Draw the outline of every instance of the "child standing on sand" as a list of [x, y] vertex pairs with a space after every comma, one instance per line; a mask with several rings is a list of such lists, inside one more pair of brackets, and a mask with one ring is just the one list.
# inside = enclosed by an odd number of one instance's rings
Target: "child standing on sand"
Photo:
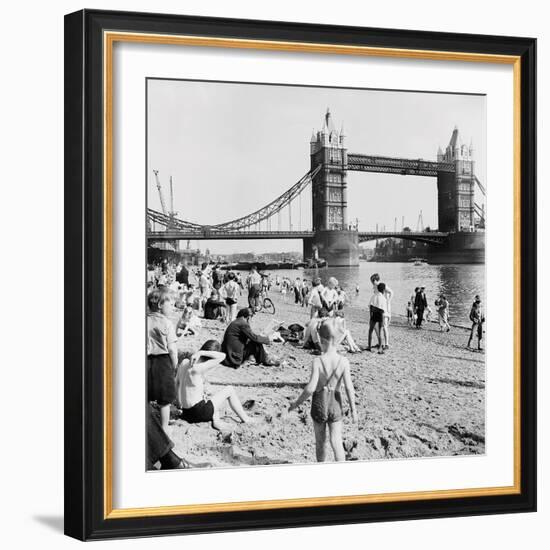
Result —
[[483, 336], [483, 323], [485, 322], [485, 318], [483, 314], [480, 295], [476, 295], [475, 300], [472, 306], [469, 317], [472, 324], [471, 330], [467, 346], [468, 349], [470, 349], [472, 340], [475, 334], [477, 334], [478, 344], [478, 350], [482, 350], [481, 344]]
[[377, 292], [372, 295], [369, 305], [370, 311], [370, 316], [368, 336], [368, 345], [366, 349], [368, 351], [372, 351], [372, 335], [375, 330], [378, 335], [379, 341], [379, 346], [378, 353], [383, 355], [384, 349], [388, 345], [383, 345], [383, 341], [384, 331], [383, 332], [385, 314], [388, 309], [387, 302], [384, 294], [386, 288], [384, 283], [378, 283]]
[[324, 462], [326, 457], [327, 426], [329, 434], [329, 439], [336, 461], [345, 461], [345, 456], [342, 437], [343, 411], [341, 391], [342, 382], [345, 388], [353, 422], [357, 422], [357, 413], [355, 405], [355, 394], [350, 372], [349, 361], [337, 353], [337, 329], [334, 319], [327, 319], [321, 325], [318, 331], [321, 343], [322, 355], [314, 359], [311, 371], [310, 380], [299, 397], [289, 406], [289, 412], [294, 410], [310, 397], [313, 396], [311, 408], [311, 416], [313, 420], [316, 444], [316, 457], [318, 462]]
[[414, 315], [413, 306], [411, 301], [408, 301], [407, 304], [406, 308], [406, 312], [407, 322], [409, 327], [412, 327], [414, 323]]
[[176, 398], [175, 371], [178, 362], [177, 349], [177, 338], [174, 326], [168, 317], [173, 312], [174, 300], [171, 292], [167, 289], [153, 290], [148, 297], [149, 312], [147, 316], [147, 383], [148, 401], [155, 401], [160, 409], [161, 423], [163, 430], [167, 431], [170, 413], [170, 404], [174, 402]]
[[438, 313], [438, 317], [441, 333], [445, 330], [448, 332], [450, 331], [450, 326], [448, 322], [449, 310], [449, 303], [446, 298], [442, 293], [435, 302], [437, 309]]

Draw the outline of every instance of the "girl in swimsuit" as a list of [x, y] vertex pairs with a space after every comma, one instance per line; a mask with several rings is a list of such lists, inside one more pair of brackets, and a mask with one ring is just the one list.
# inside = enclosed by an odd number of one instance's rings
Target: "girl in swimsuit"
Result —
[[334, 320], [330, 318], [322, 323], [318, 331], [323, 353], [313, 361], [310, 379], [300, 396], [289, 406], [289, 413], [313, 395], [311, 413], [314, 426], [316, 445], [316, 457], [318, 462], [324, 462], [326, 458], [326, 441], [328, 428], [330, 442], [336, 461], [345, 461], [345, 456], [342, 438], [342, 426], [343, 414], [341, 388], [343, 382], [351, 411], [352, 421], [357, 423], [357, 413], [355, 405], [355, 395], [350, 373], [349, 361], [337, 353], [337, 348], [339, 332]]

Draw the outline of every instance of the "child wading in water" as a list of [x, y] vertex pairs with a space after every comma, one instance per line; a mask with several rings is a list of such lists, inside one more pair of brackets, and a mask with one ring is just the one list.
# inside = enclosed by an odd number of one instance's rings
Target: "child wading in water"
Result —
[[312, 395], [311, 416], [313, 420], [316, 444], [316, 457], [318, 462], [324, 462], [326, 458], [326, 446], [327, 426], [329, 433], [329, 439], [336, 461], [345, 461], [345, 455], [342, 437], [342, 428], [343, 412], [341, 390], [342, 382], [345, 388], [353, 422], [357, 422], [357, 413], [355, 405], [355, 395], [350, 373], [349, 361], [337, 353], [337, 346], [338, 330], [333, 319], [328, 319], [321, 324], [318, 330], [323, 354], [315, 358], [312, 365], [310, 380], [299, 397], [289, 406], [289, 413], [298, 407]]

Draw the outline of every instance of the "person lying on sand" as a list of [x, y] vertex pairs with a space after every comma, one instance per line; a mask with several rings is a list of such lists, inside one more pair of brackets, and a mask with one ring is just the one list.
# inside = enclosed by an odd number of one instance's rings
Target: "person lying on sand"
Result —
[[243, 408], [233, 386], [228, 386], [218, 392], [208, 399], [205, 395], [204, 383], [206, 374], [213, 368], [219, 365], [225, 359], [225, 353], [220, 351], [221, 347], [218, 341], [208, 340], [203, 345], [200, 350], [189, 358], [183, 359], [178, 366], [176, 378], [177, 396], [182, 409], [181, 418], [190, 423], [212, 422], [212, 427], [221, 431], [229, 427], [220, 421], [220, 414], [227, 403], [243, 423], [253, 422]]
[[316, 444], [316, 457], [318, 462], [324, 462], [326, 458], [326, 444], [327, 426], [329, 433], [329, 439], [336, 461], [345, 461], [345, 455], [342, 438], [343, 410], [341, 391], [342, 382], [345, 388], [353, 422], [357, 423], [358, 417], [355, 402], [355, 394], [350, 372], [349, 361], [337, 353], [337, 340], [340, 335], [334, 319], [326, 319], [319, 328], [319, 335], [323, 354], [313, 360], [310, 379], [300, 396], [288, 407], [291, 412], [312, 396], [311, 415], [313, 421]]

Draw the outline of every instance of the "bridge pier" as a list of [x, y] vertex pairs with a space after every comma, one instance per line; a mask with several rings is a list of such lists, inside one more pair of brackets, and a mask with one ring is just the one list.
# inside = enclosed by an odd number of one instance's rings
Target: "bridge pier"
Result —
[[318, 257], [327, 261], [327, 265], [331, 267], [347, 267], [359, 265], [359, 255], [360, 251], [358, 234], [356, 231], [338, 230], [328, 230], [324, 231], [316, 231], [315, 236], [311, 238], [307, 238], [303, 240], [304, 250], [304, 259], [315, 257], [315, 249], [316, 247]]
[[450, 233], [446, 241], [440, 245], [432, 245], [428, 248], [427, 255], [428, 262], [434, 264], [481, 264], [485, 263], [485, 232], [462, 232]]

